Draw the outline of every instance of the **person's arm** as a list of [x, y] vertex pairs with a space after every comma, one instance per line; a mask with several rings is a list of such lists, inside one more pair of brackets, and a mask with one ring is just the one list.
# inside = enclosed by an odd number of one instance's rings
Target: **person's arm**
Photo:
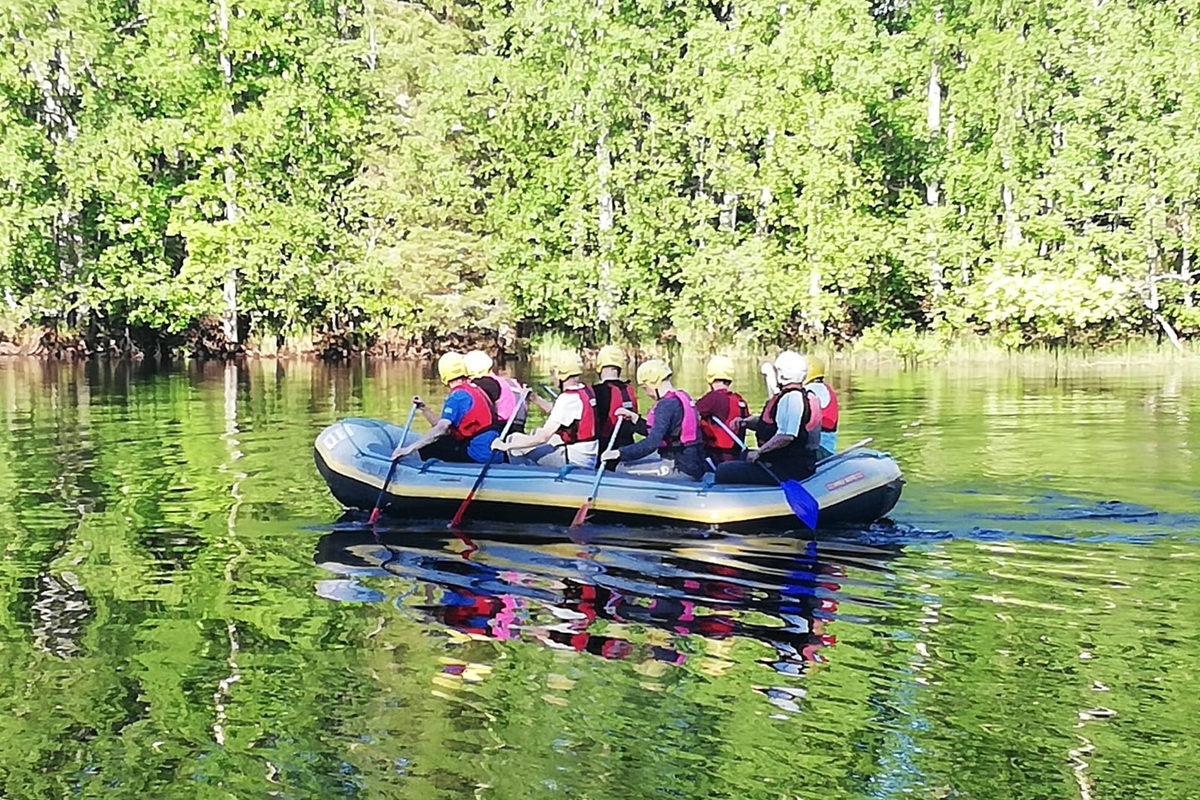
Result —
[[648, 436], [648, 427], [644, 419], [635, 411], [622, 407], [617, 409], [613, 412], [615, 416], [626, 421], [626, 423], [631, 425], [634, 433], [643, 436]]
[[[666, 401], [658, 403], [655, 409], [655, 418], [653, 426], [646, 431], [645, 437], [640, 441], [616, 451], [621, 461], [633, 461], [649, 455], [657, 450], [663, 443], [669, 431], [682, 421], [683, 407], [681, 401], [673, 397]], [[644, 420], [639, 419], [642, 429], [647, 430]]]
[[450, 431], [451, 422], [447, 419], [441, 418], [435, 420], [432, 428], [424, 435], [410, 445], [399, 447], [392, 453], [392, 460], [398, 460], [430, 444], [446, 435]]
[[492, 449], [507, 452], [531, 449], [536, 446], [548, 443], [561, 427], [568, 426], [582, 415], [582, 403], [575, 394], [562, 393], [556, 398], [546, 421], [532, 434], [513, 433], [505, 443], [497, 439], [492, 445]]
[[803, 392], [791, 392], [783, 397], [777, 407], [777, 416], [778, 428], [776, 434], [766, 441], [755, 451], [750, 451], [747, 455], [747, 462], [754, 463], [763, 454], [784, 448], [794, 442], [804, 425], [804, 415], [808, 407], [807, 398]]
[[493, 450], [508, 452], [515, 450], [528, 449], [548, 443], [558, 429], [558, 425], [548, 421], [531, 434], [517, 433], [510, 434], [507, 441], [496, 439], [491, 446]]
[[426, 446], [448, 434], [452, 426], [457, 424], [471, 408], [472, 399], [466, 392], [455, 389], [449, 394], [443, 404], [440, 416], [433, 418], [431, 422], [432, 429], [412, 444], [404, 447], [398, 447], [393, 453], [393, 461], [402, 458]]
[[419, 395], [415, 395], [411, 401], [419, 408], [427, 422], [431, 426], [435, 426], [441, 417], [434, 411], [428, 405]]

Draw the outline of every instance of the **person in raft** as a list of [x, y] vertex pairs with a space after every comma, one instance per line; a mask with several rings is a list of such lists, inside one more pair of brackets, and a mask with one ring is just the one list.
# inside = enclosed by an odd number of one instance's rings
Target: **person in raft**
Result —
[[[599, 427], [598, 440], [605, 443], [609, 441], [617, 421], [616, 410], [623, 408], [638, 413], [637, 390], [630, 382], [621, 378], [621, 374], [626, 365], [626, 356], [622, 349], [613, 345], [607, 345], [599, 349], [596, 366], [599, 371], [600, 381], [592, 386], [596, 399], [596, 413]], [[633, 425], [623, 424], [614, 443], [616, 448], [632, 445], [634, 441]], [[605, 463], [610, 470], [616, 468], [616, 461]]]
[[749, 416], [747, 403], [741, 395], [730, 390], [733, 379], [734, 365], [731, 359], [723, 355], [715, 355], [707, 362], [706, 375], [710, 390], [696, 402], [696, 409], [700, 416], [705, 455], [715, 463], [736, 460], [742, 448], [713, 419], [719, 419], [732, 431], [739, 434], [743, 419]]
[[598, 449], [596, 399], [593, 388], [582, 382], [583, 363], [576, 353], [564, 353], [552, 359], [551, 378], [558, 383], [560, 391], [552, 406], [546, 422], [532, 434], [511, 434], [507, 441], [496, 440], [490, 445], [494, 450], [510, 453], [515, 457], [525, 450], [522, 462], [544, 466], [561, 467], [568, 463], [587, 469], [595, 469]]
[[523, 404], [518, 408], [520, 396], [525, 387], [516, 379], [500, 376], [493, 371], [493, 359], [483, 350], [472, 350], [465, 354], [464, 358], [468, 372], [468, 377], [472, 383], [482, 389], [491, 397], [495, 399], [497, 412], [502, 423], [507, 422], [516, 410], [516, 416], [510, 430], [519, 433], [524, 432], [527, 415], [527, 406]]
[[442, 354], [438, 362], [438, 370], [441, 380], [451, 390], [443, 404], [440, 415], [434, 413], [420, 396], [414, 396], [412, 402], [421, 410], [432, 429], [411, 444], [397, 447], [392, 455], [392, 460], [397, 460], [417, 451], [423, 460], [436, 458], [446, 462], [468, 462], [485, 463], [491, 460], [501, 461], [504, 457], [491, 449], [492, 442], [497, 439], [503, 426], [496, 408], [494, 399], [468, 379], [468, 369], [463, 354], [456, 352]]
[[642, 390], [656, 401], [644, 421], [635, 411], [622, 408], [615, 412], [617, 416], [632, 423], [635, 431], [645, 438], [631, 445], [605, 451], [601, 456], [602, 461], [618, 461], [618, 471], [639, 475], [659, 477], [680, 477], [696, 481], [701, 480], [706, 469], [700, 432], [700, 420], [693, 401], [685, 392], [674, 388], [670, 380], [673, 371], [666, 362], [655, 359], [643, 363], [637, 368], [636, 379]]
[[810, 355], [806, 357], [808, 365], [805, 388], [816, 396], [822, 409], [820, 444], [818, 459], [828, 458], [836, 452], [839, 409], [837, 396], [833, 389], [825, 381], [825, 362], [818, 357]]
[[[804, 356], [790, 350], [780, 353], [772, 366], [781, 391], [769, 398], [761, 414], [748, 417], [744, 422], [755, 431], [760, 448], [746, 452], [745, 460], [730, 461], [717, 465], [716, 483], [776, 485], [779, 480], [803, 480], [815, 472], [821, 429], [821, 410], [816, 396], [803, 387], [809, 365]], [[774, 473], [774, 478], [759, 464], [760, 460]]]

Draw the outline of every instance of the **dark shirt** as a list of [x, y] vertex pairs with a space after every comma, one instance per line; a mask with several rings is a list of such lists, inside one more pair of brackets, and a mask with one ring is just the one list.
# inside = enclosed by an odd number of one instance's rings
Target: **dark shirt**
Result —
[[[620, 449], [620, 460], [628, 462], [648, 456], [660, 448], [669, 434], [674, 434], [677, 438], [681, 430], [684, 411], [682, 402], [677, 397], [667, 397], [657, 402], [653, 409], [655, 418], [653, 427], [648, 427], [645, 418], [641, 417], [634, 426], [634, 430], [645, 438], [638, 442]], [[674, 460], [678, 470], [697, 480], [702, 478], [706, 470], [703, 458], [702, 441], [698, 440], [663, 455]]]
[[472, 382], [478, 387], [495, 403], [499, 401], [502, 389], [499, 383], [494, 377], [486, 376], [472, 379]]

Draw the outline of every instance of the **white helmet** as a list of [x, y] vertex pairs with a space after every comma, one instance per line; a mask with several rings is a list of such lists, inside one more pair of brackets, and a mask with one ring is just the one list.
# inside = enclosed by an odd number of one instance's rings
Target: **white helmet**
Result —
[[481, 350], [472, 350], [467, 353], [464, 358], [469, 378], [476, 378], [481, 377], [490, 373], [493, 366], [493, 360], [487, 353]]
[[792, 350], [786, 350], [779, 354], [774, 363], [781, 384], [803, 383], [807, 373], [807, 361], [804, 356]]

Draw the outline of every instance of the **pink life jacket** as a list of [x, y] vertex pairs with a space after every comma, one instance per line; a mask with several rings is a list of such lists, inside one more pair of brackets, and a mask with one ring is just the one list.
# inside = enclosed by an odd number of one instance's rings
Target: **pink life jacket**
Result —
[[[666, 437], [660, 450], [670, 447], [686, 446], [699, 440], [700, 434], [700, 420], [695, 403], [687, 393], [677, 388], [660, 397], [659, 402], [671, 397], [677, 398], [683, 406], [683, 418], [679, 438], [675, 438], [670, 436]], [[646, 422], [649, 427], [653, 428], [655, 413], [652, 407], [646, 418]]]

